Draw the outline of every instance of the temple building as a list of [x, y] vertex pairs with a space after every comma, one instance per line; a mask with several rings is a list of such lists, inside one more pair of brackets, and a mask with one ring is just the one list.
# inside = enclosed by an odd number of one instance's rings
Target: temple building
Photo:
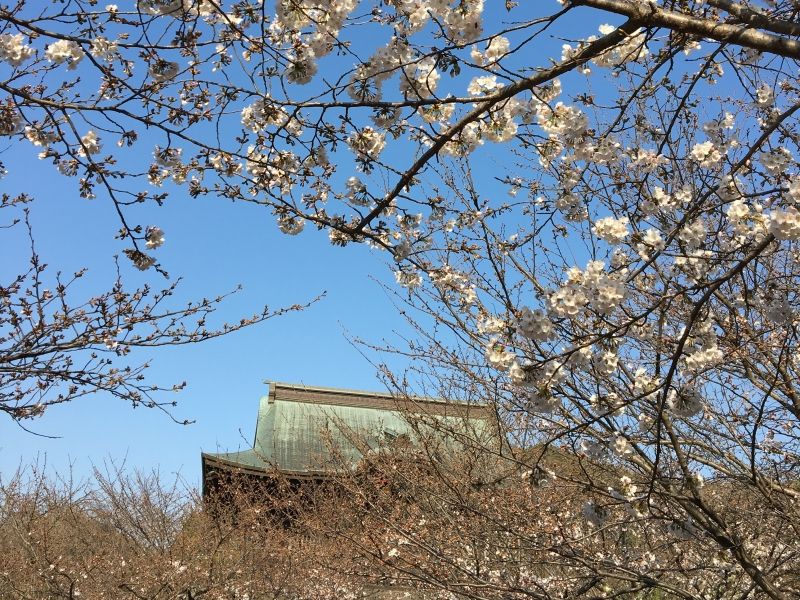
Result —
[[278, 476], [295, 483], [324, 480], [341, 471], [356, 466], [365, 452], [376, 451], [400, 443], [415, 444], [428, 433], [441, 437], [445, 448], [492, 438], [498, 439], [493, 411], [486, 406], [414, 397], [400, 397], [389, 394], [269, 382], [269, 393], [260, 400], [253, 448], [241, 451], [222, 453], [202, 453], [203, 496], [208, 497], [219, 488], [220, 483], [233, 476], [267, 480]]

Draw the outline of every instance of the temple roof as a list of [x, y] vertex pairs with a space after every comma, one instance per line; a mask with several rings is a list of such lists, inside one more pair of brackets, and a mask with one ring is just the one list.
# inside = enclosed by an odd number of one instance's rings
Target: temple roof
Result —
[[413, 397], [401, 398], [388, 394], [269, 382], [269, 394], [261, 398], [253, 448], [236, 452], [202, 454], [204, 478], [208, 468], [227, 468], [259, 473], [276, 470], [289, 476], [310, 477], [324, 475], [359, 461], [365, 448], [375, 449], [390, 444], [400, 436], [413, 441], [426, 429], [439, 428], [444, 436], [484, 436], [489, 433], [492, 413], [484, 406]]

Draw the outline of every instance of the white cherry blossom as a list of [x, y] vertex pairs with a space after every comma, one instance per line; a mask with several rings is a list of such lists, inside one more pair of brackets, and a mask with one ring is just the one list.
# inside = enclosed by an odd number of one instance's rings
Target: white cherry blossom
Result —
[[691, 157], [703, 167], [708, 168], [714, 167], [722, 161], [723, 155], [714, 143], [713, 141], [710, 140], [700, 143], [694, 145], [691, 151]]
[[628, 226], [629, 220], [626, 216], [618, 219], [612, 217], [605, 217], [596, 221], [592, 229], [593, 233], [611, 245], [616, 245], [620, 244], [626, 239], [630, 232]]
[[792, 205], [784, 210], [778, 209], [770, 212], [768, 216], [768, 231], [779, 240], [795, 240], [800, 239], [800, 211]]
[[0, 61], [4, 61], [13, 67], [18, 67], [22, 65], [33, 57], [35, 53], [34, 49], [26, 44], [23, 34], [0, 34]]
[[161, 247], [164, 243], [165, 239], [163, 230], [155, 226], [148, 227], [145, 235], [146, 245], [147, 249], [155, 249]]
[[81, 47], [75, 42], [71, 40], [59, 40], [47, 46], [45, 53], [46, 58], [51, 62], [58, 65], [59, 64], [66, 63], [69, 70], [75, 69], [84, 57], [85, 55]]

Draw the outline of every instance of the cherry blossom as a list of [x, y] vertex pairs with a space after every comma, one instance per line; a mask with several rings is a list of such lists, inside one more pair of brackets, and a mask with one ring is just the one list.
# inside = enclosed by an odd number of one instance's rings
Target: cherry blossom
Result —
[[83, 50], [76, 42], [69, 40], [58, 40], [47, 47], [45, 55], [48, 60], [56, 64], [66, 63], [69, 70], [76, 69], [78, 65], [85, 56]]
[[[494, 595], [504, 568], [481, 569], [450, 545], [440, 550], [474, 578], [457, 586], [433, 567], [424, 572], [448, 594], [561, 597], [633, 595], [651, 587], [680, 598], [796, 596], [790, 567], [795, 551], [775, 523], [797, 528], [785, 508], [795, 503], [800, 454], [795, 411], [800, 224], [795, 60], [799, 58], [788, 2], [511, 2], [490, 4], [477, 0], [394, 0], [366, 4], [348, 0], [284, 0], [262, 4], [143, 0], [133, 10], [84, 2], [10, 8], [0, 40], [0, 67], [5, 68], [0, 130], [6, 142], [41, 158], [41, 166], [68, 178], [76, 196], [108, 200], [121, 220], [114, 232], [134, 268], [164, 271], [154, 257], [164, 238], [156, 213], [169, 195], [191, 195], [262, 208], [283, 234], [327, 237], [333, 245], [362, 244], [386, 257], [392, 292], [413, 334], [394, 343], [364, 343], [411, 361], [406, 373], [380, 372], [398, 392], [466, 398], [491, 405], [517, 461], [533, 473], [536, 452], [543, 447], [570, 457], [549, 478], [591, 493], [556, 518], [559, 540], [541, 541], [541, 547], [564, 549], [565, 574], [531, 568]], [[126, 346], [116, 327], [97, 337], [103, 351], [118, 352]], [[377, 554], [397, 563], [409, 558], [410, 549], [394, 540]], [[598, 540], [600, 532], [620, 542], [589, 551], [580, 539]], [[523, 518], [508, 505], [496, 524]], [[666, 556], [659, 544], [683, 544], [687, 550]], [[714, 574], [709, 556], [725, 564], [726, 579]], [[748, 510], [719, 500], [734, 491]], [[522, 547], [525, 531], [507, 543]], [[3, 168], [15, 168], [12, 152]]]

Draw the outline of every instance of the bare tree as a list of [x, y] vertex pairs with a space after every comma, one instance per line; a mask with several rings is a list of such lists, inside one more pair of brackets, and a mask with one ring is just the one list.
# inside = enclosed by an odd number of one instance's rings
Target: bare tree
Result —
[[158, 473], [131, 472], [122, 465], [96, 471], [91, 481], [50, 480], [39, 465], [22, 470], [0, 486], [0, 594], [9, 600], [111, 598], [166, 600], [173, 599], [190, 600], [204, 598], [245, 599], [355, 598], [356, 587], [334, 571], [323, 571], [320, 555], [333, 556], [336, 552], [330, 538], [311, 539], [304, 530], [289, 529], [269, 515], [270, 499], [262, 496], [257, 503], [239, 487], [228, 490], [238, 499], [236, 511], [205, 511], [197, 496], [180, 479], [168, 480]]

